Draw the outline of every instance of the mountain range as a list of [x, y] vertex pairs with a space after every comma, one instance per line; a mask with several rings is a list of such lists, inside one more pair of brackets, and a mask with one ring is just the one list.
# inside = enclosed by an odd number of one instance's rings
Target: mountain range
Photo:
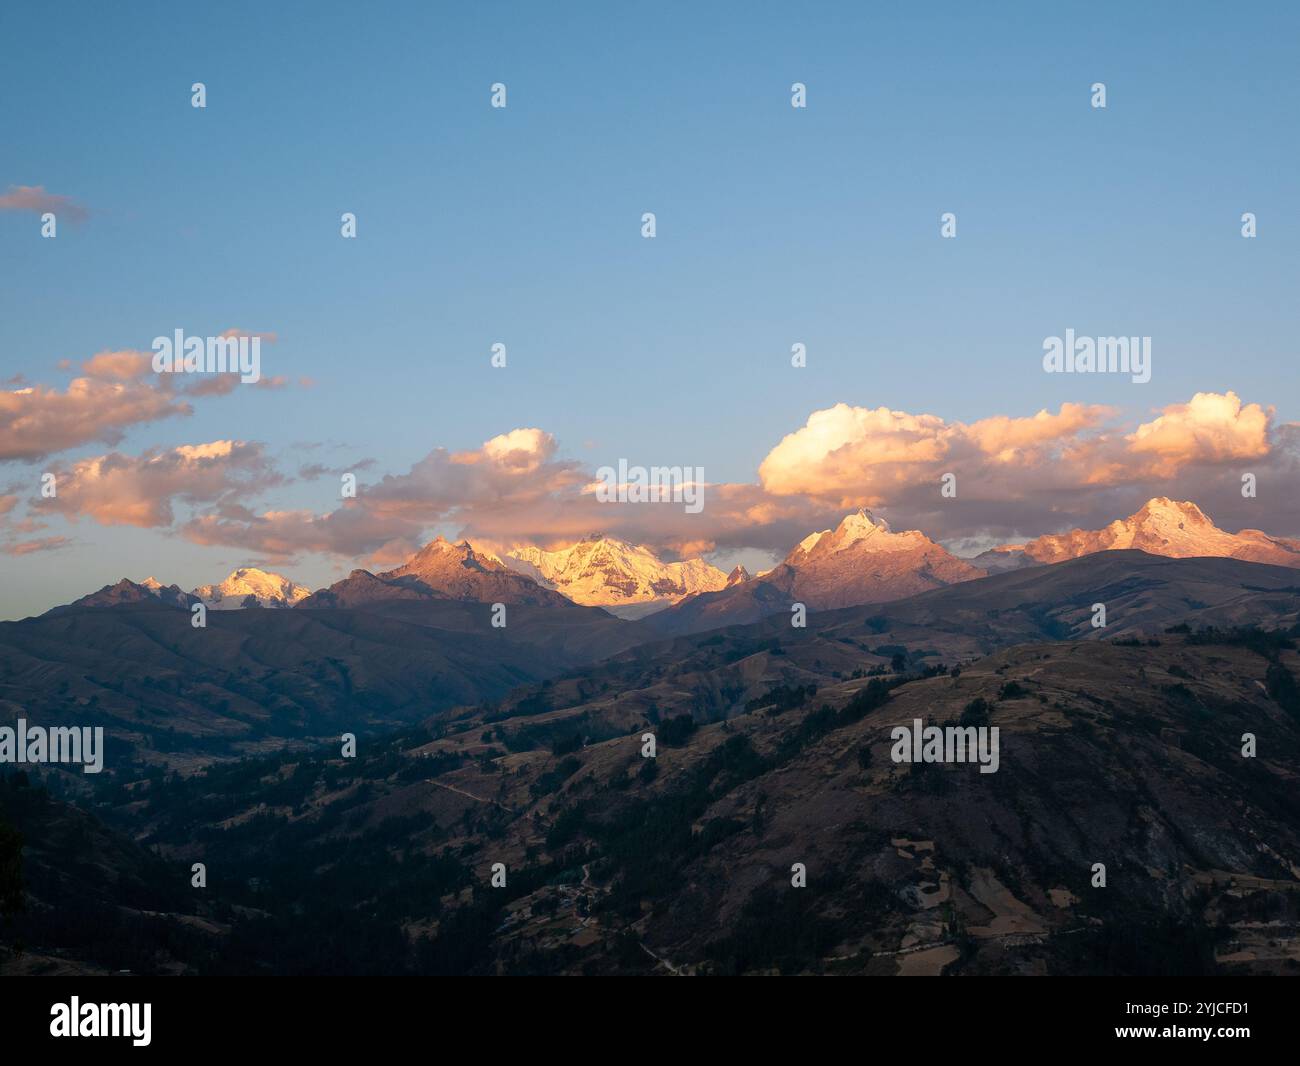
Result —
[[139, 584], [126, 579], [76, 600], [70, 607], [101, 607], [153, 602], [184, 608], [201, 601], [213, 609], [263, 607], [319, 610], [440, 601], [555, 607], [575, 604], [600, 609], [624, 619], [638, 619], [656, 635], [686, 634], [724, 626], [751, 623], [801, 603], [809, 612], [888, 602], [1007, 571], [1052, 564], [1099, 552], [1131, 549], [1169, 558], [1217, 557], [1300, 568], [1300, 542], [1249, 529], [1232, 534], [1221, 529], [1193, 502], [1157, 497], [1129, 516], [1098, 530], [1077, 529], [993, 548], [969, 560], [957, 557], [918, 530], [894, 532], [884, 520], [863, 509], [845, 516], [836, 527], [808, 534], [774, 568], [753, 577], [741, 566], [726, 574], [701, 558], [666, 563], [646, 547], [596, 534], [560, 551], [518, 546], [501, 557], [466, 540], [454, 544], [439, 536], [397, 568], [376, 573], [361, 569], [315, 593], [281, 575], [252, 567], [238, 568], [222, 582], [186, 591], [150, 578]]
[[288, 608], [296, 606], [310, 596], [310, 590], [280, 575], [254, 567], [244, 567], [235, 570], [222, 582], [201, 586], [186, 594], [177, 584], [164, 585], [152, 576], [138, 583], [126, 578], [80, 598], [67, 605], [54, 608], [56, 612], [71, 607], [104, 607], [157, 602], [169, 606], [189, 609], [193, 604], [202, 603], [214, 610], [231, 610], [245, 608]]

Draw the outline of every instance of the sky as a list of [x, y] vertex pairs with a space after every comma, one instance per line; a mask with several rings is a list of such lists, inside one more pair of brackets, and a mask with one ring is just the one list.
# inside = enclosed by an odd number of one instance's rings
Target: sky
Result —
[[[0, 618], [35, 614], [125, 576], [193, 587], [260, 563], [316, 588], [359, 566], [391, 566], [430, 535], [556, 546], [601, 529], [676, 554], [755, 564], [859, 505], [962, 549], [1118, 519], [1156, 493], [1196, 499], [1220, 525], [1300, 537], [1296, 468], [1300, 9], [1292, 4], [378, 4], [98, 5], [57, 3], [0, 7]], [[140, 353], [179, 328], [189, 335], [262, 334], [260, 384], [154, 374]], [[709, 489], [700, 515], [666, 504], [598, 504], [584, 486], [616, 463], [694, 467]], [[1151, 337], [1152, 377], [1044, 373], [1044, 338], [1076, 335]], [[1240, 496], [1241, 473], [1258, 474], [1258, 497]], [[345, 472], [358, 478], [357, 500], [339, 498]], [[957, 497], [938, 496], [942, 474], [956, 473]], [[340, 236], [342, 213], [356, 215], [356, 239]], [[956, 214], [956, 238], [940, 236], [943, 213]], [[806, 108], [791, 107], [793, 83], [806, 84]], [[43, 473], [54, 473], [57, 497], [41, 498]], [[1242, 238], [1243, 213], [1256, 215], [1257, 237]], [[491, 107], [493, 84], [506, 85], [507, 107]], [[58, 219], [55, 238], [41, 236], [45, 211]], [[205, 84], [206, 108], [192, 107], [193, 83]], [[791, 366], [793, 344], [806, 345], [807, 366]]]

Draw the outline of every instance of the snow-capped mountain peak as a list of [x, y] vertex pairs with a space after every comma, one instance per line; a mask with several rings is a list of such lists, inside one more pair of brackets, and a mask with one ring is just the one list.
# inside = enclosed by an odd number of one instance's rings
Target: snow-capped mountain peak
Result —
[[778, 565], [745, 581], [734, 570], [723, 591], [686, 598], [663, 615], [659, 627], [662, 632], [691, 632], [732, 624], [746, 624], [801, 603], [810, 610], [827, 610], [901, 599], [948, 585], [984, 577], [983, 571], [956, 557], [919, 531], [891, 532], [887, 523], [863, 509], [845, 516], [833, 530], [820, 531], [803, 538]]
[[892, 532], [885, 521], [865, 509], [846, 515], [833, 531], [829, 530], [804, 538], [777, 568], [759, 578], [817, 609], [883, 601], [980, 576], [980, 571], [953, 556], [919, 531]]
[[888, 522], [873, 515], [869, 510], [861, 509], [845, 516], [834, 530], [826, 530], [806, 536], [790, 553], [783, 562], [788, 565], [798, 567], [842, 553], [909, 552], [928, 547], [939, 548], [924, 535], [915, 530], [896, 533], [891, 530]]
[[1176, 501], [1166, 497], [1157, 497], [1151, 499], [1123, 523], [1135, 529], [1153, 532], [1178, 530], [1184, 532], [1206, 531], [1221, 532], [1196, 504], [1190, 501]]
[[211, 608], [220, 610], [247, 607], [285, 608], [294, 606], [311, 594], [311, 590], [281, 575], [254, 567], [243, 567], [235, 570], [220, 583], [200, 586], [191, 593]]
[[975, 563], [991, 571], [1041, 563], [1054, 563], [1105, 550], [1136, 549], [1155, 555], [1179, 558], [1206, 557], [1226, 557], [1300, 568], [1300, 543], [1246, 528], [1235, 534], [1220, 529], [1194, 502], [1155, 496], [1131, 515], [1095, 530], [1074, 529], [1065, 533], [1044, 535], [1019, 547], [1003, 546], [983, 553]]
[[871, 512], [865, 509], [860, 510], [845, 516], [833, 534], [839, 547], [845, 547], [863, 539], [883, 533], [890, 534], [890, 527], [885, 520], [876, 518]]
[[665, 562], [647, 548], [605, 535], [593, 534], [568, 547], [553, 552], [530, 546], [516, 548], [507, 553], [508, 564], [543, 581], [577, 603], [590, 606], [614, 607], [661, 602], [666, 605], [692, 593], [719, 590], [727, 584], [727, 575], [702, 559]]
[[804, 553], [805, 554], [811, 551], [822, 538], [831, 535], [832, 531], [828, 529], [809, 534], [796, 545], [795, 551]]

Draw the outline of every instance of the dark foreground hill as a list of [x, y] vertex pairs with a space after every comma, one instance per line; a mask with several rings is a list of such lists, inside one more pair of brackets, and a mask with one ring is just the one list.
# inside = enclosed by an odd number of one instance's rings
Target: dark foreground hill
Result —
[[190, 611], [152, 602], [124, 606], [68, 608], [25, 621], [0, 623], [0, 725], [24, 716], [34, 724], [106, 727], [109, 769], [140, 759], [150, 764], [183, 767], [208, 759], [269, 751], [290, 740], [310, 741], [413, 723], [441, 710], [498, 698], [518, 685], [541, 680], [629, 646], [637, 638], [630, 626], [597, 609], [569, 605], [511, 605], [505, 628], [492, 628], [490, 604], [434, 600], [385, 602], [367, 610], [211, 611], [205, 628], [192, 627]]
[[[1110, 551], [1063, 563], [966, 582], [894, 603], [809, 614], [806, 628], [793, 629], [788, 611], [749, 626], [663, 641], [652, 629], [566, 602], [509, 605], [505, 628], [491, 626], [491, 604], [424, 597], [385, 597], [354, 608], [210, 611], [205, 628], [193, 628], [189, 611], [154, 600], [107, 607], [67, 607], [38, 618], [0, 624], [0, 725], [23, 716], [35, 724], [105, 726], [108, 770], [135, 763], [191, 769], [214, 758], [267, 753], [289, 742], [310, 742], [399, 727], [451, 709], [509, 698], [506, 710], [587, 706], [596, 732], [618, 730], [647, 713], [687, 711], [703, 721], [733, 713], [773, 685], [812, 686], [874, 671], [956, 662], [1020, 642], [1124, 636], [1175, 624], [1294, 623], [1300, 615], [1296, 570], [1225, 559], [1170, 559], [1129, 551]], [[1106, 627], [1092, 627], [1095, 603], [1106, 605]]]
[[[1300, 972], [1300, 659], [1287, 636], [1249, 631], [1164, 635], [1156, 641], [1025, 644], [967, 664], [959, 673], [852, 679], [811, 692], [781, 688], [725, 721], [644, 720], [618, 736], [592, 737], [581, 714], [475, 711], [414, 734], [363, 744], [357, 759], [291, 757], [217, 766], [190, 778], [155, 779], [106, 795], [98, 814], [151, 849], [198, 913], [168, 918], [187, 933], [185, 967], [200, 972], [1127, 973]], [[995, 774], [969, 764], [907, 764], [893, 761], [891, 730], [914, 721], [998, 727], [1001, 757]], [[210, 873], [206, 891], [187, 889], [191, 864], [202, 861]], [[645, 731], [658, 736], [657, 758], [641, 756]], [[45, 959], [73, 949], [28, 942]], [[796, 863], [806, 868], [806, 888], [790, 884]], [[176, 962], [170, 947], [158, 944], [159, 966]], [[491, 887], [496, 863], [504, 864], [505, 887]], [[1254, 736], [1254, 757], [1242, 756], [1245, 735]]]
[[[505, 709], [567, 708], [586, 715], [593, 733], [624, 731], [645, 716], [690, 713], [696, 720], [711, 721], [742, 712], [749, 703], [776, 686], [799, 688], [963, 662], [1015, 644], [1050, 641], [1137, 639], [1160, 634], [1171, 625], [1196, 628], [1253, 624], [1286, 629], [1300, 621], [1300, 586], [1296, 570], [1219, 558], [1171, 559], [1134, 551], [1109, 551], [1048, 567], [1039, 567], [967, 582], [893, 603], [810, 613], [805, 628], [793, 628], [789, 611], [754, 624], [640, 644], [603, 662], [512, 693], [504, 702]], [[1105, 606], [1105, 626], [1093, 626], [1096, 603]]]
[[[196, 915], [200, 903], [186, 890], [189, 880], [173, 876], [172, 868], [152, 852], [78, 807], [52, 796], [21, 770], [0, 776], [0, 940], [8, 950], [0, 950], [0, 973], [49, 975], [109, 973], [124, 970], [179, 974], [187, 967], [175, 957], [200, 952], [221, 929]], [[21, 846], [21, 864], [12, 861]]]

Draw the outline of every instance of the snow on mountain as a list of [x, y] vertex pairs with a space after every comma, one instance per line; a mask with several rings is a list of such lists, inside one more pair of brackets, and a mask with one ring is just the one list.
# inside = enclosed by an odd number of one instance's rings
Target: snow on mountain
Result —
[[665, 563], [647, 548], [610, 537], [592, 535], [576, 544], [558, 551], [546, 551], [532, 546], [516, 548], [507, 553], [507, 562], [522, 572], [529, 573], [579, 604], [615, 608], [646, 604], [665, 606], [693, 593], [712, 591], [726, 587], [728, 576], [700, 558]]
[[69, 604], [53, 608], [51, 612], [60, 612], [76, 607], [116, 607], [139, 604], [151, 604], [156, 601], [172, 607], [188, 608], [197, 601], [193, 595], [183, 592], [176, 584], [164, 585], [152, 576], [139, 583], [124, 578], [113, 585], [108, 585]]
[[805, 555], [812, 550], [822, 537], [832, 535], [832, 530], [827, 529], [819, 532], [815, 532], [808, 535], [799, 542], [787, 558], [787, 561], [796, 555]]
[[556, 597], [535, 582], [507, 567], [501, 559], [490, 551], [477, 548], [466, 540], [454, 544], [439, 536], [401, 566], [378, 576], [389, 581], [414, 578], [437, 593], [465, 601], [541, 604], [555, 601]]
[[982, 576], [982, 572], [956, 557], [918, 531], [891, 532], [888, 523], [864, 509], [846, 516], [834, 530], [826, 530], [803, 539], [778, 567], [761, 579], [785, 589], [794, 599], [814, 609], [826, 609], [895, 599]]
[[1244, 529], [1235, 534], [1220, 529], [1195, 503], [1156, 496], [1126, 519], [1117, 520], [1098, 530], [1074, 529], [1066, 533], [1041, 536], [1021, 546], [1006, 545], [985, 552], [970, 561], [988, 572], [1044, 563], [1053, 563], [1105, 550], [1136, 549], [1152, 554], [1176, 558], [1223, 557], [1300, 568], [1300, 541], [1274, 537], [1254, 529]]
[[192, 595], [200, 599], [211, 609], [223, 610], [249, 607], [282, 608], [293, 607], [311, 594], [311, 590], [281, 575], [254, 567], [237, 568], [220, 583], [201, 586], [193, 590]]
[[302, 602], [301, 607], [313, 608], [353, 607], [396, 600], [447, 599], [470, 602], [536, 605], [569, 604], [562, 595], [543, 587], [530, 577], [506, 566], [497, 556], [464, 540], [456, 545], [438, 536], [398, 568], [375, 575], [365, 570], [355, 570], [346, 578], [318, 591]]
[[951, 584], [984, 577], [984, 572], [957, 558], [918, 531], [892, 532], [887, 523], [864, 509], [846, 516], [834, 530], [820, 531], [802, 539], [778, 566], [747, 581], [729, 581], [724, 590], [689, 596], [656, 618], [655, 627], [665, 633], [685, 633], [734, 624], [746, 624], [789, 609], [792, 603], [801, 602], [814, 611], [896, 600]]

